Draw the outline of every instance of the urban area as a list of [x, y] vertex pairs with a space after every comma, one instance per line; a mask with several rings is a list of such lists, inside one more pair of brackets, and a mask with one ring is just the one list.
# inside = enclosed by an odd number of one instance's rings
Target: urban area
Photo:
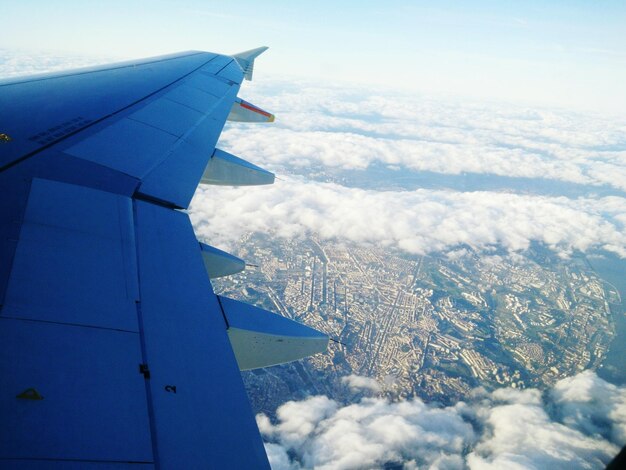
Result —
[[[244, 379], [256, 412], [273, 413], [282, 402], [321, 393], [338, 400], [354, 400], [355, 394], [376, 393], [395, 399], [417, 396], [423, 399], [448, 404], [464, 398], [476, 387], [546, 387], [563, 377], [600, 364], [614, 333], [609, 304], [620, 302], [618, 291], [596, 275], [582, 254], [563, 258], [537, 244], [522, 253], [476, 252], [467, 246], [436, 256], [411, 256], [376, 247], [353, 246], [309, 238], [294, 240], [278, 239], [259, 234], [248, 234], [240, 242], [238, 255], [250, 264], [241, 274], [213, 281], [216, 292], [253, 303], [327, 333], [331, 339], [328, 352], [289, 364], [244, 373]], [[369, 391], [351, 389], [343, 378], [352, 374], [374, 378], [379, 386]]]

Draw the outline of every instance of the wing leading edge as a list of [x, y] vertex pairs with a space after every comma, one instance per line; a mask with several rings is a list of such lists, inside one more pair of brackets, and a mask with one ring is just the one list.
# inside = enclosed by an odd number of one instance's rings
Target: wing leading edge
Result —
[[226, 121], [271, 122], [274, 116], [236, 97], [243, 79], [250, 78], [258, 49], [230, 57], [213, 53], [190, 52], [120, 64], [0, 82], [0, 135], [0, 186], [3, 198], [0, 204], [0, 417], [0, 458], [3, 468], [50, 467], [61, 461], [87, 468], [105, 463], [115, 467], [178, 468], [183, 461], [186, 468], [269, 468], [267, 458], [238, 370], [293, 360], [326, 349], [328, 337], [284, 318], [215, 296], [208, 278], [240, 271], [244, 261], [197, 241], [187, 214], [176, 209], [187, 207], [198, 184], [269, 184], [274, 175], [214, 147]]

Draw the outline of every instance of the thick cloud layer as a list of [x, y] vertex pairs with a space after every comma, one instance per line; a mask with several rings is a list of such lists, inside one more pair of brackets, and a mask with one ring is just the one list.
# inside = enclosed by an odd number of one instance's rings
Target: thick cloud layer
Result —
[[273, 423], [262, 413], [257, 418], [274, 469], [354, 469], [381, 468], [386, 464], [395, 464], [404, 468], [461, 469], [573, 469], [602, 468], [626, 442], [626, 389], [616, 387], [600, 379], [593, 372], [587, 371], [559, 382], [554, 388], [543, 394], [537, 390], [502, 389], [489, 393], [479, 389], [471, 401], [444, 408], [426, 404], [418, 399], [394, 403], [382, 398], [364, 398], [360, 402], [344, 406], [323, 396], [315, 396], [303, 401], [286, 403], [277, 410], [277, 420]]
[[[226, 150], [276, 171], [282, 179], [272, 188], [221, 189], [201, 186], [191, 207], [197, 232], [209, 242], [229, 248], [245, 231], [264, 231], [287, 237], [313, 233], [323, 238], [375, 244], [423, 254], [466, 244], [477, 248], [498, 245], [514, 251], [526, 248], [533, 241], [542, 242], [565, 254], [577, 249], [601, 248], [626, 256], [626, 203], [620, 191], [626, 191], [626, 121], [615, 121], [602, 117], [501, 105], [458, 102], [369, 90], [298, 82], [253, 83], [240, 94], [277, 113], [278, 121], [272, 126], [229, 125], [224, 131], [219, 145]], [[444, 175], [472, 174], [531, 179], [548, 188], [556, 181], [579, 185], [576, 198], [539, 196], [518, 190], [465, 192], [452, 190], [382, 191], [348, 188], [338, 184], [314, 182], [310, 179], [324, 180], [335, 171], [352, 172], [364, 170], [376, 164], [396, 168], [396, 175], [386, 174], [387, 178], [403, 177], [406, 171], [426, 171]], [[613, 188], [616, 197], [593, 196], [597, 188]]]
[[568, 199], [505, 193], [419, 190], [415, 191], [370, 191], [329, 184], [290, 179], [277, 182], [274, 186], [253, 188], [230, 188], [200, 187], [196, 194], [191, 211], [197, 234], [209, 243], [228, 248], [246, 232], [269, 232], [286, 238], [312, 233], [324, 238], [382, 245], [420, 254], [448, 249], [464, 243], [479, 248], [499, 245], [513, 251], [527, 248], [533, 240], [542, 242], [564, 253], [598, 247], [626, 256], [626, 199], [617, 197]]
[[[375, 162], [416, 171], [428, 171], [445, 174], [482, 173], [511, 177], [551, 179], [590, 185], [610, 185], [621, 190], [626, 190], [626, 167], [611, 162], [607, 155], [605, 161], [593, 161], [589, 152], [583, 155], [580, 151], [570, 150], [567, 159], [547, 156], [538, 149], [474, 142], [469, 137], [467, 142], [442, 142], [405, 138], [392, 139], [343, 131], [299, 131], [279, 128], [255, 130], [252, 140], [248, 129], [235, 128], [225, 132], [223, 142], [235, 153], [252, 159], [257, 163], [274, 168], [317, 168], [321, 166], [344, 169], [366, 169]], [[612, 156], [621, 160], [623, 156], [614, 152]]]
[[271, 83], [255, 83], [242, 91], [242, 95], [275, 112], [278, 116], [276, 125], [266, 127], [235, 125], [225, 129], [221, 144], [236, 153], [276, 169], [325, 167], [348, 169], [363, 169], [376, 162], [419, 171], [424, 170], [448, 174], [473, 173], [518, 177], [549, 179], [592, 185], [608, 185], [626, 191], [626, 121], [602, 116], [583, 115], [562, 111], [529, 109], [517, 106], [464, 102], [394, 93], [390, 91], [348, 87], [338, 87], [300, 82], [275, 82]]

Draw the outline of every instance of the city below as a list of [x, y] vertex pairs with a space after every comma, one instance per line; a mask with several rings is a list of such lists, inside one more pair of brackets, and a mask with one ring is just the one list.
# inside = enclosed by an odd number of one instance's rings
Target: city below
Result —
[[582, 254], [564, 258], [539, 245], [534, 245], [523, 253], [478, 253], [467, 247], [439, 256], [408, 256], [385, 249], [319, 241], [315, 239], [287, 240], [250, 233], [240, 242], [238, 255], [253, 265], [240, 274], [214, 282], [216, 292], [253, 303], [327, 333], [332, 339], [328, 352], [295, 363], [244, 373], [244, 379], [255, 410], [272, 414], [283, 401], [321, 393], [338, 400], [349, 401], [368, 390], [351, 390], [341, 378], [354, 374], [375, 379], [378, 385], [370, 392], [383, 394], [393, 400], [418, 396], [425, 400], [450, 404], [466, 397], [476, 387], [547, 387], [559, 379], [589, 368], [599, 367], [615, 334], [611, 306], [622, 303], [618, 290], [597, 275]]

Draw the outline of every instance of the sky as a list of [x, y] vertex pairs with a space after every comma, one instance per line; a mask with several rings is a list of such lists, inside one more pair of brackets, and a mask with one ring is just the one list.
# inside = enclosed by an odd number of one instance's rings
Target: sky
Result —
[[232, 53], [266, 44], [272, 48], [259, 75], [307, 77], [326, 81], [375, 84], [387, 87], [487, 100], [553, 106], [618, 114], [626, 107], [626, 35], [622, 32], [626, 19], [626, 3], [617, 1], [537, 1], [519, 2], [503, 1], [433, 2], [385, 1], [318, 1], [314, 2], [264, 1], [217, 2], [208, 0], [87, 2], [67, 0], [59, 2], [27, 0], [3, 3], [0, 45], [4, 49], [118, 58], [134, 58], [192, 49]]

